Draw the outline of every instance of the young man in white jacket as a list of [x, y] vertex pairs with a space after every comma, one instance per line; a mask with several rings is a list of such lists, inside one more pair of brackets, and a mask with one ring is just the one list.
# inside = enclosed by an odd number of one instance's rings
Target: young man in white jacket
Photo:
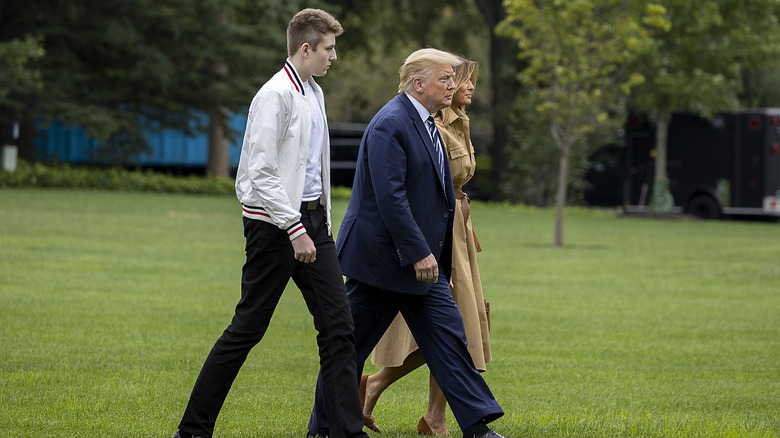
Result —
[[300, 289], [314, 320], [321, 366], [321, 383], [324, 387], [331, 437], [366, 437], [358, 393], [352, 318], [331, 232], [330, 201], [329, 137], [322, 91], [314, 80], [314, 76], [324, 76], [336, 58], [335, 39], [343, 30], [338, 21], [326, 12], [315, 9], [304, 9], [292, 18], [287, 29], [288, 58], [283, 68], [258, 91], [251, 103], [235, 185], [237, 196], [242, 205], [246, 251], [246, 261], [243, 268], [241, 297], [231, 323], [214, 345], [198, 377], [182, 420], [174, 437], [211, 437], [217, 416], [236, 376], [252, 347], [261, 340], [266, 331], [275, 308], [291, 277]]

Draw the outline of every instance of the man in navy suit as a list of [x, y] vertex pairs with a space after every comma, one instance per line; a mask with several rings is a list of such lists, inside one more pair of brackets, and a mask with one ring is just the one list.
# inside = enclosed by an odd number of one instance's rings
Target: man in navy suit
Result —
[[[450, 106], [455, 89], [453, 66], [461, 62], [455, 55], [434, 49], [421, 49], [410, 55], [402, 66], [399, 94], [379, 111], [368, 126], [361, 143], [352, 194], [336, 243], [355, 326], [357, 378], [362, 374], [362, 365], [399, 311], [404, 317], [432, 373], [447, 399], [465, 438], [503, 438], [486, 425], [504, 414], [468, 354], [462, 319], [449, 290], [451, 267], [451, 245], [455, 198], [447, 157], [431, 116], [438, 110]], [[328, 436], [329, 432], [324, 408], [325, 398], [318, 380], [314, 409], [308, 427], [310, 436]]]

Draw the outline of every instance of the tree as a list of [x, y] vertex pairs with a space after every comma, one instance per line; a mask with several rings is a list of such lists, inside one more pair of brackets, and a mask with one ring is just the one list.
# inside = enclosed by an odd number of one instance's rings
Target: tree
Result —
[[[0, 43], [41, 35], [45, 52], [31, 67], [40, 72], [43, 92], [37, 95], [27, 90], [18, 100], [23, 103], [23, 126], [31, 131], [34, 118], [45, 123], [55, 119], [84, 129], [88, 135], [100, 141], [99, 151], [107, 162], [126, 162], [145, 146], [144, 129], [179, 129], [186, 132], [205, 131], [210, 125], [215, 137], [228, 136], [226, 116], [229, 111], [243, 112], [260, 84], [278, 68], [286, 53], [284, 34], [287, 22], [303, 1], [278, 2], [271, 0], [81, 0], [66, 2], [55, 0], [7, 0], [0, 11]], [[31, 134], [21, 146], [29, 157], [35, 157]], [[193, 123], [197, 111], [211, 116], [208, 124]], [[224, 160], [213, 173], [225, 175], [228, 160]]]
[[[57, 117], [69, 124], [82, 126], [87, 133], [107, 144], [133, 145], [141, 138], [138, 120], [139, 116], [148, 115], [148, 119], [164, 122], [165, 112], [152, 113], [143, 109], [155, 106], [157, 100], [165, 101], [165, 86], [170, 85], [170, 64], [162, 50], [148, 40], [154, 41], [155, 33], [144, 32], [156, 26], [148, 9], [136, 2], [63, 2], [40, 0], [12, 1], [5, 3], [1, 39], [26, 37], [34, 33], [42, 36], [46, 54], [35, 63], [35, 67], [41, 74], [43, 92], [38, 95], [26, 95], [23, 126], [32, 126], [32, 118], [42, 119], [44, 123]], [[21, 147], [23, 151], [33, 148], [31, 136]], [[144, 27], [134, 25], [142, 21]], [[21, 155], [35, 155], [27, 151]], [[143, 14], [146, 20], [138, 19]]]
[[376, 0], [334, 0], [332, 12], [344, 28], [344, 32], [337, 40], [337, 50], [339, 58], [328, 75], [320, 80], [326, 92], [329, 118], [334, 121], [367, 123], [381, 106], [396, 94], [399, 80], [398, 71], [406, 56], [422, 47], [434, 47], [469, 57], [482, 62], [486, 61], [481, 43], [487, 31], [479, 20], [479, 16], [471, 0], [439, 0], [424, 2], [405, 0], [391, 2]]
[[[95, 153], [108, 162], [125, 163], [145, 147], [144, 131], [169, 128], [192, 133], [210, 131], [209, 175], [226, 173], [226, 136], [237, 134], [228, 130], [226, 119], [232, 113], [243, 112], [256, 89], [275, 72], [286, 53], [284, 34], [288, 18], [303, 7], [320, 7], [333, 13], [346, 28], [338, 43], [340, 59], [333, 72], [350, 70], [349, 74], [331, 74], [322, 79], [328, 92], [329, 115], [340, 121], [364, 121], [396, 91], [397, 70], [406, 55], [419, 47], [434, 46], [483, 61], [482, 84], [490, 83], [486, 45], [488, 30], [481, 24], [475, 2], [464, 0], [424, 2], [405, 0], [394, 2], [343, 0], [327, 1], [217, 0], [6, 0], [0, 6], [0, 43], [40, 36], [45, 55], [29, 66], [40, 73], [44, 92], [37, 96], [30, 89], [18, 95], [25, 137], [19, 154], [34, 160], [34, 120], [40, 129], [53, 120], [80, 127], [100, 143]], [[484, 86], [471, 110], [476, 114], [497, 107], [479, 103], [488, 99], [490, 87]], [[490, 117], [475, 117], [475, 131]], [[514, 69], [504, 68], [505, 76]], [[8, 120], [9, 116], [0, 114], [0, 119]], [[500, 1], [489, 0], [500, 8]]]
[[642, 71], [647, 80], [636, 89], [632, 97], [632, 108], [647, 115], [655, 124], [656, 134], [654, 179], [649, 207], [652, 212], [670, 212], [674, 205], [666, 172], [668, 126], [673, 111], [687, 111], [707, 118], [720, 111], [738, 108], [744, 72], [759, 71], [780, 47], [778, 21], [780, 2], [773, 0], [663, 0], [667, 18], [671, 25], [670, 29], [658, 29], [652, 33], [654, 49], [644, 53], [636, 68]]
[[182, 88], [181, 100], [190, 108], [196, 109], [208, 115], [209, 150], [206, 172], [209, 177], [229, 177], [228, 146], [229, 137], [239, 134], [229, 130], [227, 122], [231, 112], [245, 112], [249, 102], [262, 83], [279, 69], [287, 53], [285, 31], [290, 18], [303, 7], [316, 7], [330, 9], [326, 2], [294, 0], [282, 3], [274, 0], [167, 0], [176, 2], [180, 22], [180, 36], [177, 41], [184, 71], [194, 76], [195, 85], [191, 88]]
[[[331, 2], [342, 9], [335, 11], [346, 31], [339, 39], [340, 60], [335, 66], [334, 75], [324, 78], [329, 98], [329, 115], [340, 121], [367, 122], [379, 107], [396, 92], [398, 67], [409, 53], [421, 47], [433, 46], [480, 61], [480, 78], [475, 100], [469, 108], [477, 153], [487, 152], [490, 157], [490, 172], [477, 173], [481, 189], [489, 184], [489, 195], [495, 199], [508, 199], [508, 195], [516, 191], [507, 180], [511, 152], [509, 148], [511, 126], [515, 119], [514, 100], [521, 86], [514, 78], [520, 64], [515, 43], [509, 39], [495, 33], [494, 28], [503, 18], [505, 13], [501, 0], [461, 0], [420, 2], [411, 0], [392, 2], [373, 0], [337, 0]], [[353, 87], [355, 82], [373, 84], [369, 87]], [[341, 75], [338, 70], [350, 71], [348, 76]]]
[[745, 107], [754, 108], [763, 107], [767, 108], [772, 107], [780, 107], [780, 89], [777, 85], [780, 81], [780, 59], [776, 57], [755, 66], [749, 66], [744, 69], [742, 74], [743, 80], [743, 89], [739, 96], [740, 104]]
[[[496, 32], [496, 28], [506, 17], [506, 13], [503, 0], [475, 0], [485, 22], [490, 30], [490, 74], [492, 90], [491, 117], [493, 121], [493, 139], [489, 150], [491, 159], [491, 191], [495, 199], [501, 200], [508, 199], [513, 189], [506, 187], [507, 175], [510, 165], [512, 152], [509, 145], [514, 118], [521, 114], [514, 111], [514, 102], [516, 97], [520, 92], [520, 84], [516, 79], [516, 72], [522, 68], [522, 64], [519, 60], [517, 46], [512, 40]], [[521, 125], [525, 120], [519, 120]]]
[[554, 246], [563, 246], [563, 210], [565, 206], [572, 148], [600, 126], [623, 118], [625, 100], [631, 89], [643, 80], [641, 75], [629, 71], [627, 66], [637, 55], [651, 48], [645, 25], [651, 23], [664, 25], [656, 20], [662, 9], [651, 4], [643, 12], [635, 3], [616, 0], [554, 0], [550, 1], [520, 0], [507, 0], [505, 4], [507, 12], [506, 18], [499, 28], [500, 32], [518, 41], [519, 55], [528, 65], [519, 75], [520, 80], [539, 103], [537, 109], [549, 124], [549, 132], [559, 149], [558, 181], [555, 196], [556, 202]]
[[20, 116], [17, 109], [24, 103], [19, 99], [26, 95], [36, 94], [42, 87], [40, 71], [33, 68], [31, 64], [45, 54], [40, 40], [30, 35], [23, 39], [14, 39], [0, 44], [0, 114], [4, 115], [0, 120], [5, 119], [6, 121], [15, 119]]

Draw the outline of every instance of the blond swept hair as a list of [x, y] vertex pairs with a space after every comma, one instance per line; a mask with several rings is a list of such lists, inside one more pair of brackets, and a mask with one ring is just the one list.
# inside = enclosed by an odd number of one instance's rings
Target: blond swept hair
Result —
[[413, 80], [418, 79], [426, 80], [433, 73], [435, 68], [442, 64], [448, 64], [454, 68], [454, 67], [463, 62], [463, 60], [451, 53], [432, 48], [426, 48], [415, 51], [407, 57], [400, 69], [400, 80], [398, 92], [412, 92], [414, 88]]
[[312, 50], [316, 51], [319, 44], [327, 34], [333, 33], [336, 37], [343, 33], [343, 29], [340, 23], [330, 14], [320, 9], [306, 8], [294, 15], [288, 24], [287, 31], [287, 41], [288, 55], [293, 56], [305, 42], [312, 46]]
[[461, 59], [463, 62], [453, 67], [455, 75], [454, 74], [454, 79], [456, 90], [468, 81], [471, 80], [472, 84], [476, 85], [478, 74], [478, 62], [462, 58]]

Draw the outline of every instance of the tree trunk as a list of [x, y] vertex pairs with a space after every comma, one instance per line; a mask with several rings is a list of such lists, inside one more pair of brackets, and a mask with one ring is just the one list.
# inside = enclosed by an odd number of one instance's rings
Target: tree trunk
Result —
[[520, 84], [517, 78], [517, 74], [521, 69], [518, 58], [518, 51], [516, 43], [510, 39], [497, 36], [494, 29], [496, 25], [504, 19], [506, 15], [502, 0], [474, 0], [490, 30], [491, 53], [490, 60], [492, 99], [493, 140], [488, 149], [488, 153], [491, 159], [490, 189], [491, 193], [490, 197], [496, 200], [502, 200], [508, 198], [503, 186], [509, 162], [507, 150], [510, 136], [509, 131], [509, 116], [512, 112], [512, 105], [520, 90]]
[[[228, 111], [221, 103], [217, 96], [209, 115], [209, 135], [208, 158], [206, 170], [207, 177], [212, 178], [229, 178], [228, 141], [226, 132], [227, 124]], [[222, 86], [226, 86], [223, 80], [227, 78], [228, 72], [228, 66], [223, 60], [219, 59], [215, 63], [213, 67], [218, 78], [218, 85]], [[228, 16], [227, 11], [223, 9], [214, 17], [217, 24], [223, 26], [228, 23]]]
[[17, 141], [18, 151], [18, 158], [29, 163], [35, 163], [37, 160], [37, 152], [35, 144], [35, 137], [36, 133], [34, 123], [32, 119], [26, 118], [19, 122], [19, 137]]
[[206, 173], [209, 178], [229, 178], [228, 145], [228, 140], [225, 131], [227, 115], [227, 110], [223, 107], [218, 107], [213, 110], [209, 116], [209, 134], [208, 157]]
[[557, 187], [555, 199], [556, 205], [555, 218], [554, 247], [563, 247], [563, 215], [566, 202], [568, 175], [570, 164], [571, 144], [560, 144], [561, 154], [559, 162], [559, 166]]
[[654, 179], [649, 207], [650, 212], [663, 213], [672, 213], [674, 206], [674, 201], [669, 189], [669, 180], [667, 174], [667, 151], [668, 145], [667, 141], [669, 124], [671, 117], [670, 111], [662, 111], [657, 115], [656, 125], [655, 156]]

